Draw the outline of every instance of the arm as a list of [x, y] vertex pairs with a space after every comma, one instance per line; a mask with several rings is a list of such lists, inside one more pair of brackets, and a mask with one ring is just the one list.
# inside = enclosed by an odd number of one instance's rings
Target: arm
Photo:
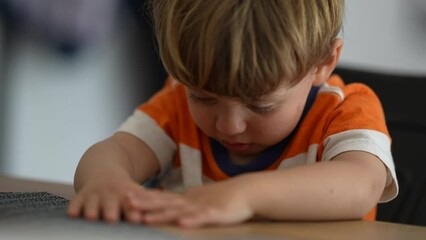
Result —
[[[140, 184], [159, 171], [159, 165], [155, 155], [151, 149], [143, 142], [130, 134], [124, 133], [117, 133], [111, 137], [90, 147], [85, 153], [80, 161], [76, 171], [74, 182], [75, 189], [77, 194], [75, 198], [71, 201], [68, 212], [71, 217], [78, 217], [83, 213], [84, 217], [90, 220], [96, 220], [101, 217], [108, 221], [114, 222], [119, 219], [120, 211], [124, 207], [123, 202], [128, 192], [141, 191], [143, 190]], [[128, 220], [133, 221], [138, 221], [139, 215], [131, 211], [126, 211], [125, 214]]]
[[278, 220], [333, 220], [360, 219], [377, 203], [384, 189], [386, 178], [386, 171], [384, 166], [378, 158], [368, 153], [352, 151], [340, 154], [331, 161], [295, 167], [281, 170], [246, 174], [228, 180], [199, 187], [187, 192], [184, 197], [159, 192], [140, 195], [128, 200], [134, 208], [146, 213], [144, 220], [148, 223], [158, 223], [177, 222], [180, 226], [193, 227], [212, 224], [219, 225], [236, 223], [257, 217]]
[[308, 165], [275, 172], [254, 174], [243, 177], [246, 187], [244, 191], [247, 195], [254, 212], [258, 215], [272, 219], [299, 220], [332, 220], [359, 219], [366, 215], [377, 203], [384, 189], [386, 180], [386, 170], [382, 162], [376, 157], [368, 153], [353, 151], [340, 154], [331, 161]]

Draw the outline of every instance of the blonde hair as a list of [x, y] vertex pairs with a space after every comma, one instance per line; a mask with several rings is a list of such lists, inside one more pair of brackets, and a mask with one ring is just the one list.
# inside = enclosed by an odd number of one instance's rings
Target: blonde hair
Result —
[[330, 54], [329, 48], [341, 29], [344, 9], [344, 0], [152, 0], [152, 10], [156, 36], [158, 41], [160, 55], [164, 65], [171, 76], [186, 85], [207, 91], [222, 96], [235, 97], [248, 100], [256, 99], [270, 92], [283, 85], [294, 86], [316, 65]]

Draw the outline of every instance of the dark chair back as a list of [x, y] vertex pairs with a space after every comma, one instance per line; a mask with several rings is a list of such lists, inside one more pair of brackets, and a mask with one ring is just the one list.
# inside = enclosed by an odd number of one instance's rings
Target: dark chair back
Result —
[[426, 102], [426, 76], [420, 77], [384, 74], [343, 68], [338, 68], [334, 71], [343, 78], [346, 83], [355, 82], [361, 82], [366, 84], [372, 88], [378, 95], [382, 103], [385, 113], [387, 123], [392, 139], [392, 153], [394, 158], [400, 189], [398, 197], [391, 202], [378, 205], [377, 220], [426, 226]]

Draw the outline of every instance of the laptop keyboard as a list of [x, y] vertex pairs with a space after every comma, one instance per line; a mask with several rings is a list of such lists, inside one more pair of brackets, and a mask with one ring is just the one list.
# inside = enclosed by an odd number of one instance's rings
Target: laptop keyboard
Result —
[[46, 192], [0, 192], [0, 239], [59, 239], [63, 240], [88, 239], [92, 240], [127, 239], [173, 240], [181, 238], [142, 224], [129, 224], [123, 221], [116, 224], [110, 224], [100, 221], [92, 222], [81, 219], [72, 219], [67, 216], [66, 212], [69, 200]]
[[15, 217], [33, 216], [40, 217], [47, 216], [45, 217], [61, 216], [65, 216], [69, 200], [59, 196], [53, 195], [49, 193], [45, 192], [0, 192], [0, 219]]

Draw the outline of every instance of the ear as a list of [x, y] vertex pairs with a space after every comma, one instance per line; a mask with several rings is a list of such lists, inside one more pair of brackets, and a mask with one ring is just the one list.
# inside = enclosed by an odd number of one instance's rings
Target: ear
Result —
[[321, 62], [316, 68], [314, 72], [314, 78], [313, 85], [314, 85], [318, 86], [327, 81], [335, 68], [338, 62], [343, 45], [343, 40], [340, 38], [336, 38], [333, 42], [331, 47], [331, 51], [330, 55]]

